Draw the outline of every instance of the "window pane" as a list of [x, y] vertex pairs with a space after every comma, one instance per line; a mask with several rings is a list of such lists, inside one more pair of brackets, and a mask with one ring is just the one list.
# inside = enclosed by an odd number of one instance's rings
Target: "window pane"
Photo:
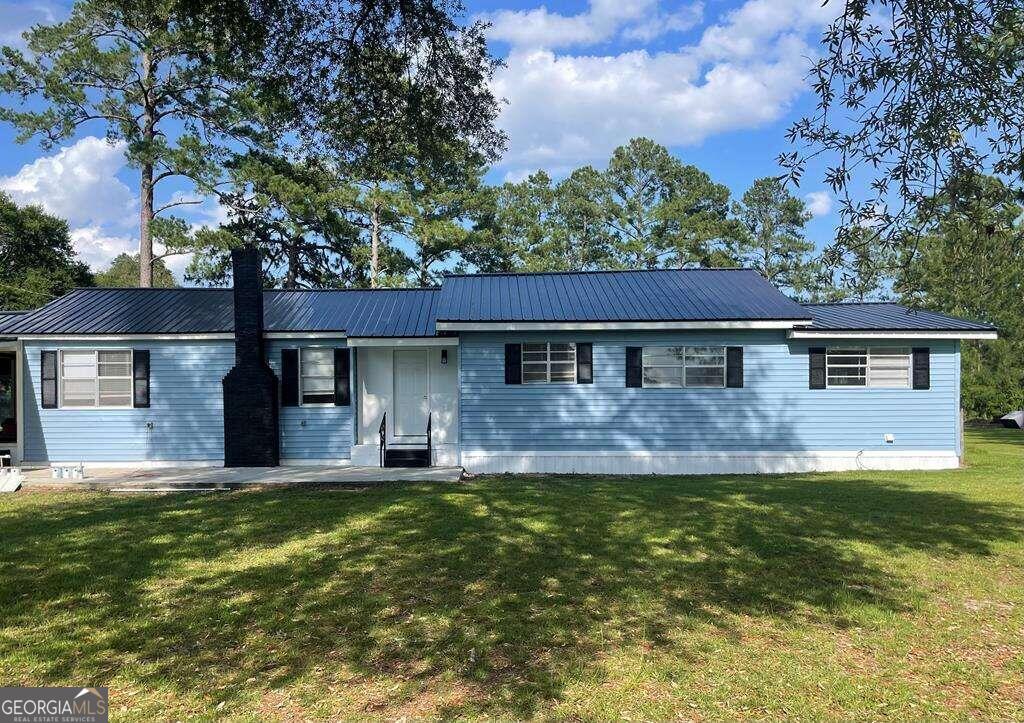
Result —
[[550, 371], [551, 381], [568, 381], [570, 382], [575, 380], [575, 363], [570, 363], [552, 362]]
[[910, 353], [909, 348], [905, 348], [893, 347], [889, 348], [885, 347], [870, 348], [870, 354], [873, 358], [877, 356], [909, 357]]
[[553, 343], [549, 345], [552, 352], [571, 352], [575, 350], [575, 343]]
[[82, 379], [94, 378], [96, 375], [96, 359], [93, 352], [64, 352], [62, 355], [62, 374], [65, 378]]
[[302, 375], [305, 377], [333, 377], [334, 371], [333, 364], [315, 363], [304, 363], [302, 366]]
[[866, 377], [863, 372], [843, 375], [834, 374], [830, 372], [828, 378], [828, 386], [866, 386]]
[[907, 370], [886, 370], [880, 371], [872, 368], [870, 375], [870, 386], [875, 387], [881, 387], [894, 388], [909, 387], [909, 374]]
[[523, 352], [523, 361], [541, 362], [545, 362], [547, 359], [547, 351], [534, 352], [536, 351], [531, 351], [529, 352]]
[[546, 367], [540, 370], [527, 370], [524, 366], [523, 375], [523, 382], [528, 383], [547, 382], [547, 372]]
[[869, 370], [868, 377], [870, 386], [888, 388], [906, 388], [910, 386], [910, 351], [906, 348], [872, 348], [869, 353]]
[[101, 393], [108, 392], [115, 392], [126, 393], [131, 391], [132, 387], [132, 379], [110, 378], [101, 378], [99, 381], [99, 390]]
[[827, 386], [848, 387], [866, 386], [868, 357], [866, 349], [848, 348], [827, 349], [826, 359], [827, 363]]
[[302, 379], [302, 389], [303, 393], [311, 393], [318, 392], [325, 393], [329, 392], [333, 394], [334, 388], [334, 381], [333, 377], [315, 377], [313, 378], [307, 377]]
[[132, 399], [130, 395], [107, 395], [100, 393], [99, 406], [106, 407], [126, 407], [131, 406], [131, 401]]
[[651, 366], [645, 366], [643, 369], [643, 385], [653, 387], [682, 387], [682, 367], [675, 366], [671, 367]]
[[131, 367], [129, 362], [124, 364], [118, 363], [114, 364], [110, 363], [105, 363], [101, 361], [98, 368], [99, 375], [105, 377], [131, 377]]
[[527, 343], [523, 345], [523, 352], [541, 352], [546, 354], [547, 350], [547, 346], [546, 343]]
[[108, 350], [98, 351], [98, 358], [100, 363], [107, 363], [130, 364], [131, 358], [131, 352], [123, 350], [112, 351]]
[[71, 397], [65, 396], [62, 400], [62, 406], [67, 407], [92, 407], [96, 406], [96, 402], [94, 396], [84, 397]]
[[302, 397], [303, 404], [332, 404], [335, 400], [333, 393], [329, 394], [315, 393], [317, 394], [303, 394], [303, 399]]
[[725, 369], [719, 366], [713, 367], [701, 367], [687, 366], [686, 373], [686, 387], [723, 387], [725, 379]]
[[311, 347], [309, 348], [304, 348], [300, 351], [304, 361], [315, 362], [333, 362], [333, 349], [320, 347]]
[[653, 364], [662, 365], [682, 364], [684, 359], [684, 347], [643, 347], [643, 360], [645, 364], [649, 362]]

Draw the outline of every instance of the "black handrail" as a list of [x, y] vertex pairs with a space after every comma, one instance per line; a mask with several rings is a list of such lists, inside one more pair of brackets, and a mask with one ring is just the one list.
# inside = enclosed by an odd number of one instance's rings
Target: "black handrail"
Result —
[[432, 466], [432, 443], [431, 439], [432, 435], [431, 431], [432, 423], [432, 413], [428, 413], [428, 419], [426, 435], [427, 439], [427, 457], [428, 467]]
[[385, 468], [386, 450], [386, 411], [383, 416], [379, 429], [380, 466], [381, 468]]

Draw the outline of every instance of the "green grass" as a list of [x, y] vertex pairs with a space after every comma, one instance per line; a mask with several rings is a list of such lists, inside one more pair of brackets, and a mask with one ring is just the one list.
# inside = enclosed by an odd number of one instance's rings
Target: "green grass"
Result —
[[640, 478], [491, 476], [455, 485], [393, 485], [363, 490], [288, 490], [138, 497], [81, 492], [25, 493], [0, 497], [0, 678], [6, 685], [109, 685], [114, 716], [123, 719], [444, 717], [628, 719], [771, 717], [825, 718], [1024, 718], [1024, 433], [992, 429], [969, 435], [969, 469], [928, 473], [857, 473], [760, 477]]

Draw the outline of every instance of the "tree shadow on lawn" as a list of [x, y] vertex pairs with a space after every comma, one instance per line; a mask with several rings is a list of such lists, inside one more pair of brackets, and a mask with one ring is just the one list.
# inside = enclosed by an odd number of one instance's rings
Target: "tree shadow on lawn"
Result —
[[116, 675], [143, 687], [168, 686], [213, 702], [286, 686], [299, 679], [320, 676], [324, 684], [365, 683], [381, 697], [364, 704], [396, 709], [435, 684], [465, 690], [465, 696], [433, 714], [488, 713], [524, 718], [560, 694], [568, 679], [596, 673], [601, 652], [639, 643], [671, 649], [680, 630], [707, 625], [733, 636], [735, 615], [816, 621], [842, 628], [864, 608], [894, 611], [913, 609], [920, 594], [885, 558], [920, 549], [932, 555], [990, 555], [992, 544], [1024, 538], [1021, 511], [878, 480], [803, 475], [754, 478], [574, 478], [492, 477], [457, 486], [390, 486], [362, 492], [256, 491], [197, 497], [70, 497], [48, 504], [46, 495], [0, 514], [0, 537], [6, 550], [0, 565], [1, 660], [19, 660], [30, 669], [19, 682], [39, 684], [105, 683]]

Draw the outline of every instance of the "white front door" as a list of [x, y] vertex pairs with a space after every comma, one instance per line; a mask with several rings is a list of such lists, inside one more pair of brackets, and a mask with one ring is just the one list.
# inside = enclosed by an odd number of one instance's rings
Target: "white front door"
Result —
[[424, 349], [398, 350], [394, 351], [395, 423], [395, 437], [425, 437], [429, 410], [428, 367], [428, 350]]

